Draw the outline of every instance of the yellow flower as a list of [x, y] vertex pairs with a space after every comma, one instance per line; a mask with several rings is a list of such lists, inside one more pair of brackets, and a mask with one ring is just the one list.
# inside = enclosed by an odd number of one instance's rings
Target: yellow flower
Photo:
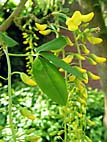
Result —
[[70, 76], [69, 77], [69, 81], [73, 82], [76, 78], [76, 76], [72, 75]]
[[73, 46], [74, 44], [70, 39], [68, 36], [66, 39], [69, 46]]
[[44, 35], [48, 35], [52, 32], [50, 31], [52, 30], [49, 29], [45, 30], [39, 31], [40, 34]]
[[85, 106], [87, 105], [87, 104], [84, 98], [80, 98], [79, 96], [78, 100], [79, 98], [79, 102]]
[[71, 62], [72, 62], [73, 59], [73, 55], [68, 55], [68, 56], [62, 59], [62, 60], [68, 64]]
[[103, 41], [101, 38], [99, 38], [91, 36], [87, 36], [87, 39], [90, 43], [94, 45], [99, 44]]
[[[73, 55], [68, 55], [68, 56], [62, 59], [62, 60], [68, 64], [71, 62], [72, 62], [73, 59]], [[60, 72], [64, 72], [64, 69], [60, 68], [59, 70]]]
[[69, 30], [72, 31], [74, 31], [78, 29], [78, 27], [81, 23], [82, 22], [88, 22], [93, 18], [94, 14], [93, 12], [89, 13], [90, 14], [83, 15], [79, 12], [81, 11], [75, 11], [72, 17], [67, 19], [66, 24], [67, 25]]
[[75, 11], [72, 17], [67, 19], [66, 24], [67, 25], [69, 30], [72, 31], [73, 31], [77, 30], [79, 25], [81, 24], [82, 16], [80, 12], [81, 11]]
[[36, 117], [30, 112], [32, 111], [30, 111], [25, 107], [20, 107], [20, 111], [22, 115], [28, 118], [28, 119], [35, 120]]
[[85, 47], [87, 46], [83, 45], [81, 47], [82, 51], [86, 54], [89, 54], [90, 52], [90, 50]]
[[88, 119], [88, 123], [90, 126], [94, 126], [95, 124], [95, 122]]
[[60, 68], [59, 71], [60, 72], [64, 72], [64, 69]]
[[87, 89], [85, 87], [84, 90], [82, 92], [83, 97], [86, 99], [88, 96]]
[[30, 86], [36, 86], [38, 84], [26, 74], [23, 72], [21, 74], [20, 72], [20, 77], [22, 81], [26, 84]]
[[35, 23], [35, 24], [38, 29], [38, 30], [43, 31], [47, 28], [47, 24], [43, 24]]
[[28, 40], [24, 40], [26, 41], [23, 41], [23, 44], [28, 44]]
[[87, 73], [84, 73], [83, 76], [85, 79], [83, 79], [84, 83], [87, 84], [88, 82], [88, 77]]
[[85, 57], [79, 54], [75, 54], [75, 57], [80, 60], [85, 60]]
[[101, 63], [102, 63], [106, 61], [106, 58], [97, 56], [94, 54], [89, 55], [96, 61], [94, 62]]
[[78, 71], [82, 73], [86, 73], [87, 70], [79, 67], [78, 66], [74, 66], [76, 67], [72, 67], [74, 68], [78, 70]]
[[91, 72], [87, 71], [89, 72], [87, 72], [89, 77], [94, 80], [99, 80], [100, 78], [100, 77], [96, 75]]
[[82, 15], [82, 20], [83, 22], [87, 22], [91, 21], [94, 16], [94, 13], [92, 11], [91, 13], [84, 15]]
[[97, 64], [93, 59], [88, 57], [88, 62], [92, 65], [96, 65]]
[[23, 34], [22, 32], [23, 38], [27, 38], [28, 36], [28, 34], [24, 32]]

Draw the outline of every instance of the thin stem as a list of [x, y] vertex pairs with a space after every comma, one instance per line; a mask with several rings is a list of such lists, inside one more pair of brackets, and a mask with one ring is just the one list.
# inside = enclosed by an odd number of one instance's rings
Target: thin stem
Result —
[[5, 77], [0, 76], [0, 78], [4, 80], [8, 80], [8, 78], [3, 78]]
[[8, 53], [9, 56], [17, 56], [18, 57], [23, 56], [21, 57], [26, 56], [36, 56], [36, 54], [28, 54], [30, 55], [24, 54], [16, 54]]
[[11, 75], [17, 74], [21, 74], [21, 72], [15, 71], [16, 72], [12, 72]]
[[4, 32], [5, 31], [9, 28], [11, 24], [15, 17], [18, 17], [20, 13], [23, 9], [25, 4], [28, 0], [20, 0], [20, 3], [19, 4], [9, 17], [0, 25], [0, 31]]
[[11, 129], [13, 140], [13, 142], [16, 142], [16, 139], [14, 127], [12, 117], [12, 100], [11, 87], [11, 66], [10, 59], [8, 55], [8, 51], [7, 47], [4, 47], [4, 52], [6, 56], [8, 69], [8, 89], [9, 103], [8, 109], [9, 113], [9, 124]]
[[[67, 118], [66, 113], [65, 111], [64, 116], [64, 142], [67, 142], [67, 132], [66, 121], [66, 116]], [[66, 70], [64, 75], [65, 77], [65, 81], [67, 84], [67, 71]], [[62, 58], [65, 58], [65, 50], [62, 50]], [[65, 105], [65, 110], [67, 110], [66, 107]]]
[[[73, 32], [75, 43], [77, 50], [78, 54], [82, 55], [81, 54], [80, 48], [78, 42], [76, 38], [76, 34], [74, 33]], [[79, 62], [80, 67], [82, 67], [82, 63], [80, 59]]]
[[64, 142], [67, 142], [67, 129], [66, 122], [64, 122]]

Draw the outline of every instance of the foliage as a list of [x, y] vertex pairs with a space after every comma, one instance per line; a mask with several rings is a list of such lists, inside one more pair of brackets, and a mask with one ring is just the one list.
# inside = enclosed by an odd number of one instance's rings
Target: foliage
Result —
[[93, 139], [93, 142], [100, 142], [104, 141], [103, 133], [104, 133], [103, 121], [104, 105], [104, 96], [103, 92], [97, 89], [91, 90], [93, 89], [89, 88], [88, 91], [89, 96], [87, 100], [87, 114], [89, 117], [95, 124], [89, 128], [88, 126], [87, 128], [87, 132], [89, 136], [90, 134], [90, 138]]
[[[100, 44], [103, 40], [100, 38], [93, 36], [93, 33], [98, 32], [98, 28], [88, 28], [89, 22], [95, 17], [93, 12], [84, 15], [79, 11], [75, 11], [70, 18], [60, 9], [63, 7], [54, 7], [54, 3], [61, 2], [59, 1], [53, 1], [53, 9], [47, 9], [51, 11], [46, 11], [41, 16], [35, 15], [35, 11], [30, 2], [29, 0], [29, 7], [31, 6], [33, 8], [29, 9], [25, 8], [27, 15], [25, 18], [24, 13], [19, 17], [14, 18], [14, 22], [17, 26], [22, 32], [23, 40], [23, 44], [25, 44], [26, 53], [19, 54], [15, 53], [11, 53], [9, 49], [17, 44], [14, 40], [4, 33], [0, 33], [0, 41], [1, 49], [6, 56], [8, 77], [0, 76], [0, 78], [8, 81], [8, 103], [5, 105], [8, 106], [8, 112], [6, 111], [8, 115], [7, 120], [7, 124], [5, 128], [9, 132], [8, 139], [14, 142], [22, 140], [23, 141], [37, 141], [41, 140], [41, 136], [36, 133], [35, 129], [27, 131], [26, 129], [27, 123], [31, 123], [29, 127], [34, 128], [36, 117], [33, 113], [35, 107], [38, 103], [33, 103], [35, 100], [34, 95], [29, 92], [30, 94], [26, 100], [18, 95], [18, 98], [12, 95], [12, 87], [11, 80], [13, 74], [19, 74], [22, 81], [26, 84], [32, 86], [38, 85], [41, 91], [35, 86], [36, 95], [40, 96], [44, 93], [55, 103], [59, 104], [58, 111], [58, 119], [60, 118], [62, 124], [57, 128], [61, 130], [54, 130], [50, 128], [49, 133], [53, 137], [52, 141], [57, 139], [65, 142], [69, 141], [70, 142], [74, 141], [77, 142], [81, 141], [88, 142], [92, 141], [86, 133], [87, 127], [93, 123], [87, 115], [87, 105], [88, 91], [86, 86], [89, 77], [94, 80], [100, 79], [100, 77], [87, 70], [83, 68], [83, 61], [87, 60], [90, 64], [95, 65], [98, 63], [102, 63], [106, 61], [106, 58], [100, 57], [90, 52], [90, 51], [87, 47], [87, 41], [91, 44], [95, 45]], [[15, 56], [25, 57], [27, 61], [26, 68], [27, 66], [27, 75], [23, 72], [17, 71], [11, 71], [11, 63], [10, 56]], [[43, 37], [47, 36], [48, 37], [53, 34], [55, 38], [48, 42], [38, 46], [38, 41]], [[61, 34], [62, 29], [69, 31], [73, 38], [73, 41], [68, 37]], [[67, 51], [65, 49], [67, 45], [76, 49], [76, 53]], [[19, 121], [19, 117], [21, 118], [25, 117], [26, 119], [24, 126], [24, 133], [21, 128], [24, 118]], [[43, 119], [43, 127], [48, 127], [52, 124], [45, 123]], [[44, 115], [50, 114], [52, 112], [46, 111]], [[17, 111], [19, 111], [18, 117], [14, 118], [13, 116], [17, 115]], [[52, 126], [60, 124], [55, 121]], [[47, 134], [42, 131], [42, 136]], [[49, 0], [47, 4], [51, 4]], [[33, 134], [29, 135], [33, 130]], [[40, 121], [37, 118], [37, 123]], [[29, 99], [32, 101], [29, 103]], [[39, 105], [42, 103], [39, 101]], [[39, 128], [41, 125], [39, 122]], [[37, 1], [44, 3], [42, 1]], [[42, 7], [39, 8], [43, 10]], [[63, 72], [63, 75], [60, 73]], [[33, 3], [35, 5], [34, 0]], [[15, 99], [17, 100], [15, 103]]]
[[[40, 141], [44, 142], [47, 141], [52, 142], [56, 142], [59, 135], [62, 132], [61, 136], [63, 137], [63, 131], [59, 131], [63, 129], [63, 120], [59, 112], [60, 108], [57, 104], [50, 100], [45, 94], [41, 93], [41, 92], [38, 87], [30, 87], [20, 82], [17, 82], [12, 85], [13, 104], [14, 116], [14, 121], [15, 125], [18, 125], [18, 129], [17, 136], [22, 135], [22, 138], [26, 137], [29, 133], [29, 135], [41, 136], [41, 137]], [[98, 90], [97, 89], [93, 90], [89, 87], [88, 92], [89, 95], [87, 101], [88, 102], [87, 109], [87, 114], [89, 118], [94, 122], [89, 124], [86, 130], [87, 135], [93, 139], [93, 142], [102, 142], [103, 140], [103, 123], [102, 125], [103, 113], [104, 109], [103, 104], [103, 92], [102, 92]], [[0, 102], [1, 106], [0, 107], [0, 113], [1, 111], [0, 117], [2, 121], [0, 121], [1, 136], [0, 138], [2, 138], [7, 141], [8, 141], [9, 137], [9, 132], [10, 132], [9, 128], [4, 127], [7, 125], [8, 121], [7, 122], [8, 117], [7, 112], [8, 102], [7, 89], [7, 85], [5, 86], [0, 88], [0, 95], [1, 93]], [[20, 106], [24, 106], [30, 110], [32, 111], [36, 118], [34, 121], [32, 121], [24, 116], [22, 116], [19, 110]], [[31, 135], [30, 133], [31, 130]], [[57, 140], [60, 141], [62, 140]]]

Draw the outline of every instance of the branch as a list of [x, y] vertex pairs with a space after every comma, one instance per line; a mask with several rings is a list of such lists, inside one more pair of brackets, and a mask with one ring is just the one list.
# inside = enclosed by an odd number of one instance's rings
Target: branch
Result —
[[7, 4], [9, 1], [10, 0], [5, 0], [7, 1], [3, 4], [4, 5], [0, 7], [0, 11], [4, 9], [4, 8]]
[[33, 12], [36, 6], [36, 1], [34, 0], [32, 0], [32, 10], [31, 11]]
[[4, 32], [5, 31], [9, 28], [11, 24], [14, 19], [14, 18], [18, 16], [22, 10], [24, 6], [27, 1], [28, 0], [20, 0], [20, 3], [19, 4], [9, 17], [0, 25], [0, 31]]

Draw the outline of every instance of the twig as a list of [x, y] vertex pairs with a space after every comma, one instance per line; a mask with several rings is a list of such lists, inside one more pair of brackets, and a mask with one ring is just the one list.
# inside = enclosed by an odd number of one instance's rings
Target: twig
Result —
[[20, 3], [19, 4], [9, 17], [0, 25], [0, 31], [4, 32], [5, 31], [9, 28], [11, 24], [14, 19], [14, 18], [18, 16], [22, 10], [24, 6], [27, 1], [28, 0], [20, 0]]
[[6, 0], [6, 2], [0, 7], [0, 11], [4, 9], [4, 8], [7, 4], [9, 1], [10, 0]]
[[6, 56], [8, 68], [8, 89], [9, 103], [8, 109], [9, 113], [9, 123], [11, 130], [12, 134], [13, 142], [16, 142], [15, 129], [14, 128], [12, 114], [12, 101], [11, 88], [11, 66], [10, 59], [8, 55], [8, 51], [7, 47], [4, 47], [4, 52]]

